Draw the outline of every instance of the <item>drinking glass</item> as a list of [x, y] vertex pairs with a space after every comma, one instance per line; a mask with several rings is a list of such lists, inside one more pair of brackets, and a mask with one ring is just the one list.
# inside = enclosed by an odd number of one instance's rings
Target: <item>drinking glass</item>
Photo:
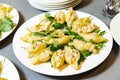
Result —
[[103, 15], [109, 17], [109, 18], [113, 18], [116, 14], [120, 12], [120, 0], [102, 0], [103, 8], [102, 9]]

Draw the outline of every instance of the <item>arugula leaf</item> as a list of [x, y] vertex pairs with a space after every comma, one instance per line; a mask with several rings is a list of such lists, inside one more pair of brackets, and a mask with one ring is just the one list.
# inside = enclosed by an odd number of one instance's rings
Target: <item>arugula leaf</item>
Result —
[[6, 32], [12, 30], [14, 26], [13, 21], [7, 17], [5, 16], [2, 20], [1, 18], [0, 29], [1, 32]]
[[54, 29], [65, 29], [70, 28], [66, 25], [68, 24], [65, 22], [62, 24], [58, 22], [54, 23], [52, 27], [54, 27]]
[[50, 13], [46, 13], [45, 16], [49, 21], [53, 21], [54, 19], [55, 18], [51, 16]]
[[46, 36], [50, 34], [50, 32], [51, 31], [47, 30], [43, 32], [34, 32], [33, 35], [37, 37]]
[[88, 50], [80, 53], [82, 54], [86, 57], [90, 56], [92, 53], [93, 52], [91, 52]]
[[97, 44], [96, 48], [98, 49], [102, 49], [105, 45], [104, 44], [106, 43], [102, 42], [98, 44]]
[[79, 40], [85, 41], [83, 37], [77, 34], [76, 36], [75, 34], [75, 38]]
[[91, 39], [87, 42], [93, 43], [94, 42], [93, 39]]
[[106, 33], [106, 31], [103, 31], [99, 32], [99, 35], [102, 36]]
[[44, 32], [44, 36], [46, 36], [50, 34], [50, 32], [51, 31], [47, 30], [45, 31]]
[[58, 41], [54, 41], [53, 46], [54, 47], [56, 47], [56, 49], [58, 45]]
[[64, 50], [63, 49], [65, 48], [63, 47], [67, 45], [58, 45], [57, 41], [56, 43], [52, 44], [47, 44], [47, 47], [50, 47], [50, 51], [54, 52], [60, 49]]
[[42, 34], [38, 32], [34, 32], [33, 35], [37, 37], [41, 37], [42, 35]]
[[51, 34], [50, 37], [53, 38], [59, 38], [57, 37], [58, 33], [54, 34]]
[[63, 24], [57, 22], [55, 23], [54, 23], [52, 27], [54, 27], [54, 29], [62, 29], [63, 28]]
[[82, 54], [80, 52], [80, 57], [77, 63], [79, 66], [80, 64], [80, 62], [85, 60], [87, 58]]
[[67, 30], [67, 32], [65, 32], [65, 35], [74, 35], [75, 37], [73, 38], [80, 40], [85, 41], [85, 39], [77, 33], [72, 31], [72, 27], [68, 27]]
[[32, 41], [32, 45], [37, 42], [34, 40]]

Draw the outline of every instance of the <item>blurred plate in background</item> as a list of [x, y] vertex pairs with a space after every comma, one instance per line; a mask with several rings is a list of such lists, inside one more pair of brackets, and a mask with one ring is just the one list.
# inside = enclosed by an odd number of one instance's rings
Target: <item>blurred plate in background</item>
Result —
[[[16, 68], [12, 62], [6, 58], [0, 55], [0, 61], [4, 62], [3, 63], [3, 67], [0, 77], [6, 78], [8, 80], [20, 80], [20, 78], [18, 72]], [[0, 78], [0, 80], [1, 80], [1, 79]]]
[[110, 28], [111, 32], [113, 37], [116, 42], [120, 45], [120, 14], [119, 12], [116, 16], [115, 15], [111, 21], [110, 26]]
[[5, 32], [2, 32], [1, 35], [0, 41], [1, 41], [11, 34], [13, 32], [17, 25], [19, 21], [19, 15], [17, 10], [12, 6], [7, 4], [1, 3], [0, 4], [1, 4], [5, 7], [9, 7], [9, 6], [13, 7], [12, 12], [11, 10], [10, 15], [12, 15], [14, 17], [10, 20], [12, 20], [14, 24], [15, 24], [13, 29], [9, 31]]
[[[53, 1], [51, 2], [46, 0], [44, 1], [36, 0], [29, 0], [27, 1], [31, 4], [30, 5], [37, 9], [45, 11], [50, 11], [54, 10], [63, 9], [71, 7], [75, 7], [76, 6], [82, 2], [82, 0], [64, 0], [60, 1], [62, 0]], [[44, 2], [46, 1], [47, 1], [48, 2]]]

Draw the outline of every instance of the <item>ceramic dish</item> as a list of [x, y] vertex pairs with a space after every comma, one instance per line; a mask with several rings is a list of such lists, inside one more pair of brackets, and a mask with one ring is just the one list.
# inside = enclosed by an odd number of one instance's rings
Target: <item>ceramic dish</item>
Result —
[[[87, 13], [76, 11], [77, 15], [81, 18], [82, 17], [86, 17], [91, 16], [93, 18], [92, 21], [93, 23], [97, 24], [100, 28], [100, 30], [105, 30], [106, 32], [107, 33], [103, 36], [109, 40], [105, 45], [105, 47], [101, 50], [99, 54], [95, 55], [93, 55], [89, 56], [83, 64], [80, 70], [75, 70], [69, 66], [63, 70], [61, 71], [55, 69], [51, 67], [50, 63], [46, 63], [38, 65], [35, 66], [31, 64], [31, 59], [27, 58], [27, 52], [21, 47], [26, 46], [27, 46], [27, 44], [21, 40], [19, 39], [23, 36], [29, 33], [30, 32], [26, 29], [31, 27], [39, 23], [39, 17], [43, 15], [45, 15], [45, 13], [37, 15], [34, 17], [33, 17], [27, 21], [23, 24], [21, 26], [17, 31], [14, 37], [13, 42], [13, 49], [16, 56], [20, 62], [28, 68], [36, 72], [48, 75], [55, 76], [65, 76], [79, 74], [90, 70], [101, 64], [107, 57], [110, 53], [111, 49], [112, 49], [113, 41], [110, 31], [106, 25], [99, 19], [94, 16], [91, 15]], [[48, 12], [52, 15], [53, 15], [57, 12], [59, 11], [51, 11], [53, 12]], [[62, 10], [65, 12], [66, 12], [66, 10]]]
[[[11, 16], [12, 14], [13, 18], [10, 20], [12, 20], [14, 24], [15, 24], [13, 29], [9, 31], [5, 32], [2, 32], [0, 40], [1, 41], [11, 34], [13, 32], [17, 25], [19, 21], [19, 16], [18, 12], [14, 7], [10, 13]], [[1, 4], [6, 7], [10, 6], [10, 5], [2, 3], [0, 3]]]
[[119, 46], [120, 44], [120, 35], [119, 37], [120, 31], [120, 14], [119, 12], [116, 16], [115, 15], [111, 21], [110, 26], [110, 28], [111, 32], [114, 39], [118, 44]]
[[82, 0], [72, 0], [67, 2], [59, 3], [59, 2], [52, 4], [48, 4], [44, 3], [44, 4], [31, 0], [29, 0], [27, 1], [31, 4], [30, 5], [37, 9], [45, 11], [51, 11], [61, 9], [69, 8], [70, 7], [74, 7], [78, 5], [78, 4], [82, 2]]
[[8, 80], [20, 80], [20, 78], [18, 72], [16, 68], [12, 62], [6, 58], [0, 55], [0, 61], [4, 62], [3, 63], [3, 69], [1, 73], [0, 77], [6, 78]]

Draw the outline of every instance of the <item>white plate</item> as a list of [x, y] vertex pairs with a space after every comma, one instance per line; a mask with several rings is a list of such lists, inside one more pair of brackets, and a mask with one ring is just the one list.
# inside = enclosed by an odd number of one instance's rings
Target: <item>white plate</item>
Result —
[[51, 11], [56, 10], [63, 9], [71, 7], [75, 7], [76, 6], [80, 3], [81, 3], [81, 0], [77, 0], [77, 2], [72, 3], [68, 5], [59, 5], [56, 7], [57, 6], [52, 6], [46, 5], [48, 6], [37, 4], [39, 3], [35, 3], [31, 0], [29, 0], [27, 1], [31, 4], [30, 5], [37, 9], [39, 9], [45, 11]]
[[115, 15], [111, 21], [110, 25], [110, 29], [112, 33], [112, 35], [115, 41], [120, 45], [120, 35], [119, 37], [120, 31], [120, 14], [119, 12], [116, 16]]
[[[18, 12], [14, 7], [10, 14], [14, 16], [12, 19], [13, 23], [15, 23], [16, 24], [13, 29], [7, 32], [2, 32], [2, 37], [0, 38], [0, 42], [1, 41], [11, 34], [13, 32], [17, 25], [19, 21], [19, 16]], [[10, 5], [2, 3], [4, 6], [10, 6]]]
[[[0, 61], [3, 61], [4, 63], [3, 63], [3, 70], [0, 77], [2, 77], [8, 79], [8, 80], [20, 80], [20, 78], [18, 72], [15, 66], [13, 65], [13, 63], [9, 60], [6, 58], [0, 55]], [[5, 62], [4, 61], [5, 61]]]
[[33, 3], [33, 0], [29, 0], [27, 1], [31, 1], [34, 5], [45, 8], [50, 9], [57, 9], [62, 8], [71, 7], [73, 5], [78, 4], [82, 1], [80, 0], [74, 1], [70, 3], [61, 5], [42, 5], [37, 3]]
[[[27, 58], [27, 53], [22, 47], [28, 46], [27, 45], [27, 44], [21, 40], [19, 39], [30, 32], [26, 29], [31, 27], [39, 23], [39, 17], [44, 15], [45, 13], [37, 15], [38, 16], [33, 17], [27, 21], [23, 24], [21, 26], [17, 31], [15, 34], [14, 38], [13, 39], [13, 49], [15, 54], [19, 61], [23, 64], [28, 68], [39, 73], [46, 74], [46, 75], [59, 76], [65, 76], [79, 74], [87, 71], [94, 68], [103, 62], [107, 57], [110, 53], [111, 49], [112, 49], [113, 41], [111, 34], [108, 28], [102, 21], [95, 17], [89, 14], [82, 12], [75, 11], [77, 12], [75, 13], [77, 13], [79, 17], [86, 17], [91, 16], [93, 18], [92, 22], [98, 25], [99, 27], [100, 25], [100, 30], [105, 30], [106, 32], [107, 33], [103, 36], [109, 40], [105, 45], [105, 47], [101, 50], [99, 54], [95, 55], [92, 55], [86, 59], [86, 60], [83, 64], [80, 70], [75, 70], [71, 67], [69, 66], [63, 70], [61, 71], [55, 70], [57, 69], [52, 68], [50, 63], [46, 63], [35, 66], [31, 64], [32, 59]], [[52, 15], [53, 15], [57, 12], [59, 11], [51, 11], [53, 12], [48, 12]], [[62, 10], [65, 11], [66, 13], [66, 10]]]
[[78, 1], [76, 0], [72, 0], [64, 2], [59, 3], [61, 2], [53, 3], [48, 3], [50, 4], [43, 3], [45, 4], [38, 2], [32, 0], [33, 2], [41, 5], [52, 6], [58, 6], [56, 5], [60, 6], [58, 5], [64, 5], [74, 2]]
[[[43, 7], [53, 7], [56, 8], [56, 7], [64, 7], [64, 6], [68, 6], [72, 4], [77, 3], [78, 1], [81, 2], [81, 0], [75, 0], [70, 2], [67, 2], [67, 3], [62, 3], [61, 5], [60, 3], [52, 4], [51, 5], [50, 4], [40, 4], [40, 3], [36, 3], [36, 2], [34, 2], [33, 0], [30, 0], [31, 2], [32, 3], [36, 5], [43, 6]], [[28, 0], [29, 1], [29, 0]]]
[[72, 0], [35, 0], [35, 2], [42, 4], [50, 4], [61, 3], [68, 2]]

